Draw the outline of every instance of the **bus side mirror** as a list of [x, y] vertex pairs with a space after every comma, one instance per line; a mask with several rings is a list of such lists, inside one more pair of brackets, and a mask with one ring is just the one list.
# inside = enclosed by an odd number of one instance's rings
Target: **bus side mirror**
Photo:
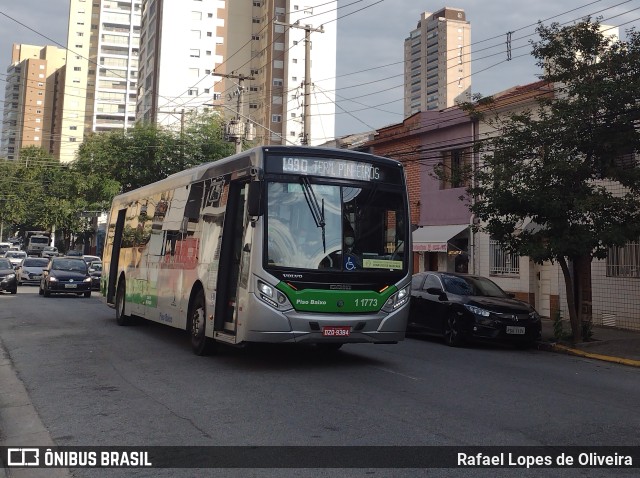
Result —
[[253, 181], [249, 183], [249, 187], [247, 203], [247, 210], [249, 216], [262, 216], [264, 212], [262, 204], [262, 189], [263, 181]]

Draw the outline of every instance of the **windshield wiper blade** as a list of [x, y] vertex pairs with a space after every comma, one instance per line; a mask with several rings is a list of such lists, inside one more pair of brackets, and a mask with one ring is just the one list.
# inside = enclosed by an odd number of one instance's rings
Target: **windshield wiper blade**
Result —
[[326, 227], [324, 208], [324, 198], [322, 198], [322, 205], [319, 204], [309, 180], [307, 176], [301, 176], [300, 179], [304, 195], [307, 203], [310, 210], [316, 226], [322, 228], [322, 240], [324, 253], [326, 252], [325, 225]]

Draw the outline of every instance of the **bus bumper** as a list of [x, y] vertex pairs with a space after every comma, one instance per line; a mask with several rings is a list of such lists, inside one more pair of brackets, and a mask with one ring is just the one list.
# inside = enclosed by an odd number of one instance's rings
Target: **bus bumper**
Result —
[[[250, 323], [240, 329], [240, 337], [243, 342], [281, 343], [395, 343], [404, 339], [405, 335], [408, 313], [408, 303], [403, 307], [390, 313], [381, 312], [370, 314], [347, 314], [343, 315], [314, 313], [299, 313], [292, 309], [283, 312], [275, 309], [251, 294], [248, 315], [251, 319]], [[349, 327], [349, 336], [325, 336], [322, 331], [327, 327]]]

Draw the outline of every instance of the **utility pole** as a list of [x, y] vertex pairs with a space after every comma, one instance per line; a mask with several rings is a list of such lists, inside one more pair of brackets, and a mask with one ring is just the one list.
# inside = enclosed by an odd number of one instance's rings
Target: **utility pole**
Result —
[[310, 25], [306, 25], [302, 26], [297, 22], [293, 24], [287, 24], [280, 22], [274, 22], [274, 23], [293, 28], [305, 29], [305, 68], [304, 89], [303, 122], [302, 145], [309, 145], [311, 132], [311, 116], [310, 114], [311, 98], [311, 32], [317, 32], [324, 33], [323, 25], [315, 29]]
[[242, 74], [237, 75], [232, 72], [231, 74], [221, 74], [214, 71], [214, 75], [226, 78], [237, 79], [238, 81], [238, 88], [234, 94], [229, 94], [227, 97], [228, 101], [232, 99], [235, 94], [237, 96], [236, 115], [235, 119], [230, 121], [227, 125], [225, 135], [229, 141], [235, 142], [235, 152], [239, 154], [242, 150], [242, 143], [243, 139], [253, 139], [252, 130], [252, 124], [249, 122], [243, 122], [242, 117], [243, 116], [242, 112], [244, 88], [244, 83], [245, 79], [250, 80], [256, 79], [253, 77], [247, 77]]

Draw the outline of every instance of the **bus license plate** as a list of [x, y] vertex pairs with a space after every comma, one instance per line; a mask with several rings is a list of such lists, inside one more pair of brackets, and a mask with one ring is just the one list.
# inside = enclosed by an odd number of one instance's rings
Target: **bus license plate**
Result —
[[350, 326], [323, 326], [322, 329], [322, 335], [330, 337], [346, 337], [350, 335]]
[[65, 284], [65, 288], [77, 288], [77, 284]]
[[506, 333], [509, 334], [524, 335], [526, 330], [525, 327], [511, 326], [506, 326]]

